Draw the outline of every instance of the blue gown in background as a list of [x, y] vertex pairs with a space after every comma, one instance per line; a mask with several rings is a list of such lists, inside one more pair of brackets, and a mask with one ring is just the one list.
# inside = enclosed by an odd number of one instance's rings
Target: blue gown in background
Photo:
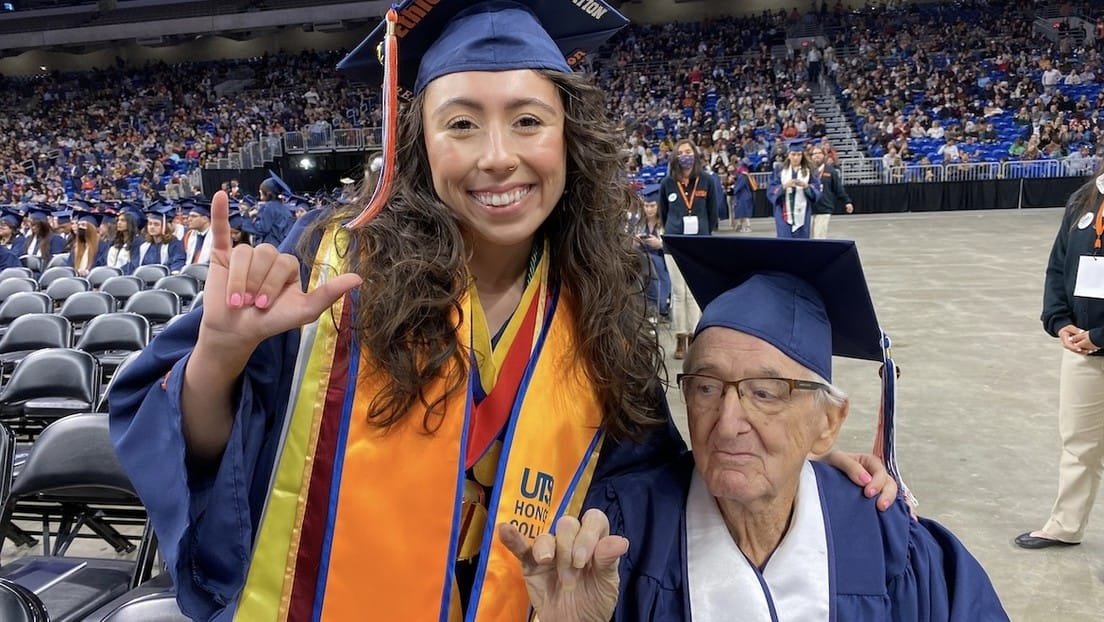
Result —
[[130, 261], [123, 269], [124, 274], [132, 274], [138, 267], [143, 265], [160, 264], [167, 265], [173, 273], [179, 272], [186, 265], [186, 255], [182, 242], [174, 237], [170, 237], [166, 243], [149, 243], [142, 240], [136, 242], [131, 249]]
[[[826, 526], [829, 556], [830, 600], [833, 621], [938, 621], [973, 622], [1009, 620], [984, 570], [953, 534], [932, 520], [912, 521], [906, 503], [901, 499], [883, 513], [841, 471], [814, 461]], [[621, 594], [614, 620], [618, 622], [685, 621], [692, 620], [687, 575], [685, 506], [695, 464], [689, 452], [670, 465], [609, 480], [601, 493], [606, 504], [597, 506], [609, 515], [612, 533], [625, 535], [630, 541], [629, 553], [620, 561]], [[740, 619], [737, 611], [731, 619]]]

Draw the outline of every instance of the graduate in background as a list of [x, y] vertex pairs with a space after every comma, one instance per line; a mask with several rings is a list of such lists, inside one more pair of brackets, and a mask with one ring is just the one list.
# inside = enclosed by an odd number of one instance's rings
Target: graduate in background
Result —
[[292, 191], [283, 180], [270, 170], [270, 177], [259, 185], [259, 196], [260, 202], [255, 219], [246, 225], [246, 230], [250, 233], [254, 244], [268, 243], [278, 247], [291, 229], [295, 219], [285, 200], [290, 200], [293, 195]]
[[[933, 520], [912, 518], [904, 498], [882, 513], [835, 468], [807, 459], [831, 448], [849, 411], [846, 393], [832, 384], [832, 354], [881, 362], [884, 370], [895, 368], [886, 350], [853, 241], [798, 242], [772, 239], [667, 239], [667, 248], [675, 256], [697, 298], [707, 303], [678, 382], [687, 407], [692, 452], [663, 467], [608, 480], [605, 498], [611, 533], [623, 534], [631, 545], [620, 566], [621, 587], [615, 620], [627, 622], [692, 620], [696, 622], [745, 621], [1003, 621], [1008, 619], [985, 571], [954, 535]], [[889, 383], [883, 384], [883, 415], [877, 440], [893, 473], [893, 373]], [[523, 558], [561, 557], [559, 543], [551, 536], [514, 552]], [[583, 610], [605, 599], [598, 593], [581, 596], [576, 606]], [[538, 603], [540, 587], [531, 579], [530, 592]]]
[[753, 214], [754, 202], [754, 194], [758, 189], [757, 185], [748, 168], [744, 162], [740, 162], [733, 173], [732, 198], [733, 217], [735, 221], [735, 231], [742, 233], [750, 233], [752, 229], [750, 223]]
[[210, 202], [201, 197], [194, 197], [184, 203], [183, 208], [187, 215], [187, 228], [182, 239], [186, 257], [186, 264], [209, 263], [213, 239], [211, 232], [211, 219]]
[[66, 264], [73, 268], [78, 276], [85, 276], [95, 267], [106, 265], [107, 253], [110, 245], [108, 241], [100, 239], [99, 226], [103, 214], [88, 212], [79, 212], [75, 214], [76, 221], [74, 241]]
[[23, 218], [16, 212], [4, 208], [0, 214], [0, 245], [9, 250], [18, 257], [23, 254], [26, 245], [26, 241], [24, 237], [20, 232], [20, 224]]
[[777, 166], [768, 186], [767, 197], [774, 207], [777, 238], [809, 238], [811, 234], [811, 218], [813, 207], [820, 195], [822, 187], [820, 178], [813, 174], [810, 163], [805, 153], [803, 140], [792, 140], [787, 143], [787, 154], [785, 162], [781, 167]]
[[[40, 258], [43, 266], [48, 265], [53, 256], [65, 252], [67, 244], [71, 247], [71, 242], [67, 242], [61, 235], [55, 234], [49, 222], [50, 210], [37, 206], [33, 206], [28, 210], [26, 219], [30, 224], [29, 234], [25, 236], [26, 244], [20, 255], [31, 255]], [[69, 219], [72, 214], [67, 211], [64, 218]], [[57, 217], [61, 220], [61, 212]]]
[[171, 202], [161, 202], [148, 207], [145, 212], [146, 224], [142, 238], [136, 243], [129, 262], [123, 269], [124, 274], [131, 274], [141, 265], [159, 264], [168, 266], [171, 272], [176, 273], [183, 269], [186, 262], [186, 256], [182, 242], [171, 233], [172, 217], [176, 208]]

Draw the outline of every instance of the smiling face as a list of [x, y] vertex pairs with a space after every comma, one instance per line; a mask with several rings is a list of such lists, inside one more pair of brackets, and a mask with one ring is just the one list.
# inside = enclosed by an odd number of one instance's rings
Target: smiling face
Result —
[[489, 245], [507, 247], [530, 244], [535, 233], [556, 206], [564, 192], [566, 173], [566, 152], [564, 134], [565, 115], [558, 88], [550, 81], [530, 69], [502, 72], [468, 72], [445, 75], [431, 82], [425, 89], [423, 114], [424, 138], [435, 191], [442, 201], [457, 215], [466, 233], [479, 248]]
[[[765, 503], [796, 490], [799, 474], [809, 453], [823, 453], [831, 448], [846, 415], [847, 406], [832, 406], [826, 401], [817, 398], [814, 391], [794, 390], [788, 408], [772, 416], [745, 411], [734, 387], [728, 390], [716, 408], [698, 408], [692, 399], [686, 402], [692, 451], [698, 471], [713, 496], [746, 505]], [[755, 377], [774, 377], [814, 380], [815, 375], [766, 341], [731, 329], [710, 326], [696, 337], [686, 361], [685, 372], [705, 374], [729, 381]]]

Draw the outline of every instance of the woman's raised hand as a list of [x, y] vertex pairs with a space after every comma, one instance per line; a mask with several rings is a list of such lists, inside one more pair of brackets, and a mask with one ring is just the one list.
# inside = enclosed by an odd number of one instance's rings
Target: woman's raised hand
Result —
[[212, 243], [208, 276], [205, 285], [201, 337], [213, 339], [224, 347], [251, 351], [264, 339], [314, 321], [341, 296], [361, 283], [361, 277], [352, 273], [341, 274], [308, 293], [303, 293], [300, 283], [299, 260], [293, 255], [279, 252], [273, 245], [264, 244], [254, 247], [244, 244], [232, 247], [228, 217], [228, 195], [220, 190], [212, 199], [211, 226]]
[[575, 517], [565, 516], [557, 520], [555, 536], [547, 533], [538, 536], [532, 544], [512, 525], [505, 523], [498, 525], [498, 536], [506, 547], [519, 559], [532, 606], [541, 622], [606, 622], [612, 618], [618, 598], [619, 582], [619, 559], [628, 551], [629, 541], [623, 537], [609, 534], [609, 519], [600, 510], [592, 509], [584, 513], [581, 524]]

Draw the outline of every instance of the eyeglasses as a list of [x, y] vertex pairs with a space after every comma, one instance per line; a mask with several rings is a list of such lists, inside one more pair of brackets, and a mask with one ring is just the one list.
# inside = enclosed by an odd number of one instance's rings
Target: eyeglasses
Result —
[[723, 402], [724, 396], [728, 388], [735, 388], [743, 408], [748, 412], [770, 416], [779, 414], [791, 404], [794, 390], [828, 390], [828, 385], [813, 381], [784, 378], [746, 378], [735, 381], [726, 381], [712, 376], [701, 374], [678, 374], [676, 379], [689, 406], [706, 409], [719, 407]]

